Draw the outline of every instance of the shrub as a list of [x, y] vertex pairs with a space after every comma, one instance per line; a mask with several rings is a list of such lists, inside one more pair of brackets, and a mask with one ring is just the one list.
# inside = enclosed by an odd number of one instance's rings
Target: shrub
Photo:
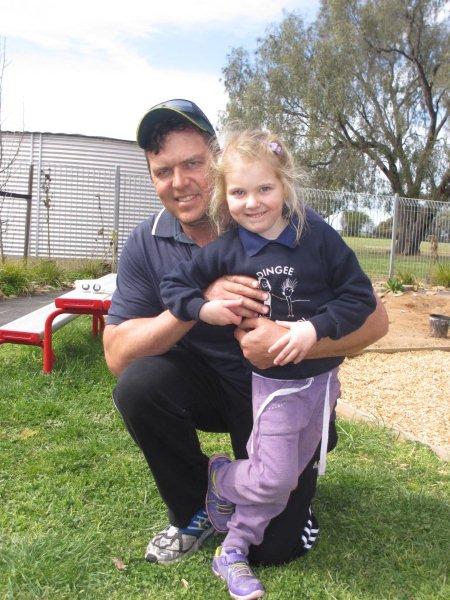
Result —
[[432, 275], [432, 280], [433, 284], [448, 287], [450, 287], [450, 264], [445, 264], [439, 263], [435, 269]]
[[11, 262], [6, 262], [0, 266], [0, 290], [5, 296], [25, 294], [33, 290], [26, 267], [19, 263]]

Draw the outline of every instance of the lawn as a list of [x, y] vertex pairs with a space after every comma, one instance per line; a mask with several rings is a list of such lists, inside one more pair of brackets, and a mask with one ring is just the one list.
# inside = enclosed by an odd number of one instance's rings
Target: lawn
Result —
[[[370, 277], [387, 279], [389, 274], [391, 240], [387, 239], [364, 237], [344, 237], [345, 241], [355, 252], [364, 270]], [[420, 249], [420, 254], [416, 256], [405, 256], [396, 254], [394, 258], [394, 275], [399, 272], [414, 274], [418, 279], [427, 281], [432, 279], [436, 266], [431, 254], [429, 242], [421, 242]], [[450, 265], [450, 243], [439, 243], [438, 250], [438, 258], [440, 263]]]
[[[147, 539], [167, 523], [164, 508], [137, 448], [132, 443], [110, 399], [114, 381], [104, 365], [99, 341], [91, 339], [89, 319], [83, 317], [74, 321], [54, 336], [58, 362], [52, 375], [41, 375], [41, 355], [36, 347], [0, 346], [0, 423], [1, 466], [0, 471], [0, 599], [174, 600], [179, 599], [228, 598], [224, 586], [210, 574], [210, 559], [218, 539], [211, 540], [203, 550], [187, 560], [171, 567], [148, 565], [142, 558]], [[384, 431], [339, 421], [340, 444], [330, 456], [326, 475], [320, 482], [315, 507], [322, 529], [319, 544], [307, 557], [284, 567], [257, 569], [272, 599], [400, 599], [409, 600], [449, 598], [450, 590], [446, 580], [446, 562], [448, 558], [448, 473], [445, 465], [421, 445], [396, 442]], [[207, 452], [228, 450], [227, 436], [204, 435], [201, 440]], [[127, 567], [119, 571], [112, 559], [119, 558]]]

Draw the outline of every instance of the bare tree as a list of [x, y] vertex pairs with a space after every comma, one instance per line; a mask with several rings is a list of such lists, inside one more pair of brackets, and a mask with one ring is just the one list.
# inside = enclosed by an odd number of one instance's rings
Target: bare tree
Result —
[[3, 108], [3, 90], [4, 78], [6, 70], [9, 65], [6, 54], [6, 42], [5, 38], [0, 38], [0, 254], [2, 263], [4, 263], [6, 258], [4, 246], [4, 237], [7, 231], [8, 225], [8, 220], [4, 215], [5, 199], [9, 197], [25, 198], [28, 202], [30, 201], [29, 194], [19, 194], [7, 190], [8, 185], [14, 173], [14, 165], [16, 162], [19, 154], [23, 136], [23, 130], [14, 134], [8, 133], [8, 144], [5, 143], [5, 136], [3, 132], [3, 123], [4, 119]]

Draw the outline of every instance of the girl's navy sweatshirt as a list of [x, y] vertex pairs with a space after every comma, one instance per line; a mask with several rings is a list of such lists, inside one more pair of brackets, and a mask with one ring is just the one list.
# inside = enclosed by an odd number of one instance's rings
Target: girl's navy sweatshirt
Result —
[[[307, 208], [305, 225], [300, 240], [296, 242], [295, 229], [290, 223], [276, 240], [268, 240], [240, 227], [227, 232], [215, 241], [196, 252], [191, 261], [181, 263], [175, 270], [163, 277], [160, 288], [164, 304], [177, 317], [184, 321], [199, 320], [199, 312], [204, 303], [203, 290], [220, 276], [228, 274], [239, 274], [251, 276], [259, 280], [260, 288], [268, 293], [269, 318], [288, 321], [309, 320], [315, 327], [318, 339], [325, 337], [338, 339], [358, 329], [375, 309], [376, 302], [370, 280], [363, 272], [354, 253], [346, 244], [339, 234], [311, 209]], [[265, 376], [283, 379], [300, 379], [316, 375], [329, 370], [342, 362], [342, 356], [324, 359], [305, 360], [297, 365], [292, 364], [263, 370], [253, 369]]]

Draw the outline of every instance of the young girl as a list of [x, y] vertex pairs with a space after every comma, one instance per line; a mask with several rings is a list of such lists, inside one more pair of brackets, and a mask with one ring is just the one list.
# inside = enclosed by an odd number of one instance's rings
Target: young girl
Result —
[[304, 205], [295, 185], [298, 179], [292, 157], [278, 136], [260, 131], [232, 132], [214, 160], [213, 170], [215, 189], [210, 211], [212, 219], [224, 234], [215, 241], [197, 252], [189, 263], [184, 263], [162, 280], [161, 291], [166, 307], [181, 320], [198, 320], [217, 325], [238, 325], [242, 319], [234, 312], [239, 302], [223, 300], [204, 301], [202, 290], [221, 275], [239, 273], [256, 277], [267, 294], [268, 316], [289, 330], [268, 350], [274, 353], [274, 367], [266, 370], [252, 369], [253, 429], [247, 447], [249, 459], [231, 461], [225, 454], [211, 458], [206, 506], [211, 521], [218, 531], [229, 531], [213, 560], [213, 573], [227, 581], [230, 594], [234, 599], [247, 600], [262, 597], [264, 589], [249, 567], [247, 558], [249, 546], [261, 544], [267, 524], [284, 509], [300, 475], [321, 443], [319, 474], [324, 471], [330, 415], [339, 394], [337, 371], [342, 358], [302, 360], [314, 344], [323, 337], [337, 339], [359, 328], [376, 306], [372, 286], [362, 271], [354, 254], [335, 231], [318, 215]]

